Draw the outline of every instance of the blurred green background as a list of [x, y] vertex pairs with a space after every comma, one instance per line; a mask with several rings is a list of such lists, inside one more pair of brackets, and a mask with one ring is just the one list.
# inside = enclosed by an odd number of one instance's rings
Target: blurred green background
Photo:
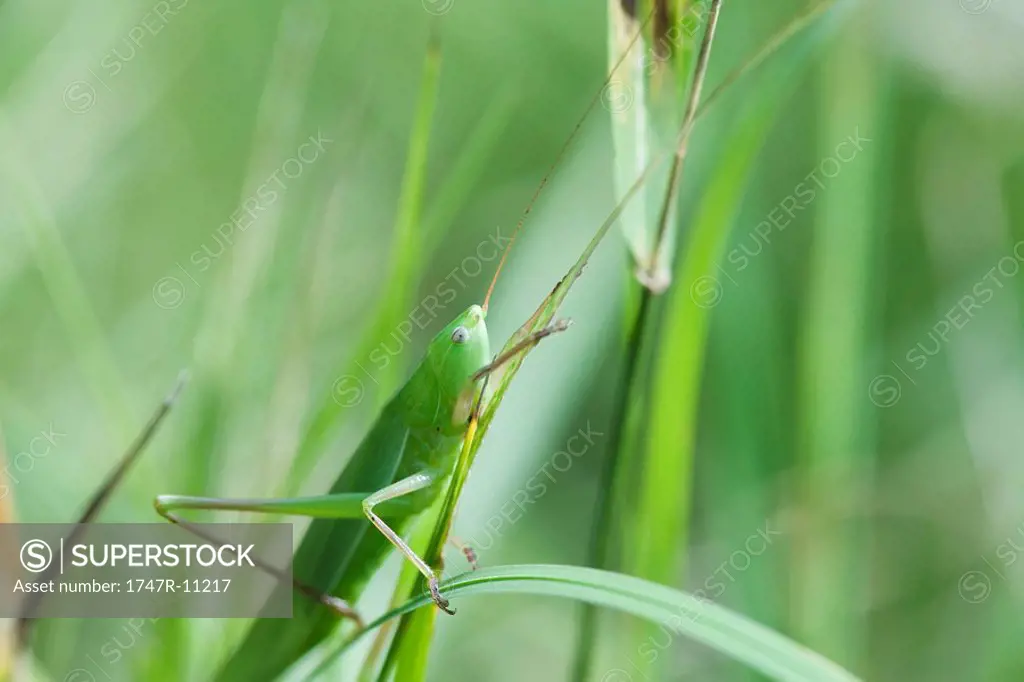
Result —
[[[325, 490], [385, 399], [447, 319], [482, 297], [497, 261], [481, 244], [511, 232], [538, 183], [607, 75], [607, 8], [598, 2], [388, 2], [45, 2], [0, 2], [0, 418], [7, 461], [2, 488], [18, 522], [72, 520], [184, 367], [193, 378], [160, 435], [101, 517], [106, 521], [153, 521], [152, 497], [171, 492], [249, 496]], [[1024, 549], [1024, 431], [1023, 278], [1024, 6], [1011, 0], [861, 2], [804, 65], [795, 89], [777, 93], [783, 104], [753, 168], [714, 281], [676, 277], [665, 306], [689, 297], [710, 317], [696, 421], [691, 507], [673, 584], [707, 596], [813, 647], [869, 680], [1018, 680], [1024, 675], [1021, 553]], [[498, 413], [460, 507], [455, 533], [477, 547], [481, 563], [583, 563], [622, 359], [623, 318], [631, 274], [622, 235], [605, 241], [561, 311], [577, 324], [533, 353]], [[529, 219], [493, 300], [488, 322], [494, 344], [508, 337], [555, 284], [614, 205], [614, 158], [608, 108], [597, 106]], [[430, 666], [434, 680], [567, 680], [575, 639], [576, 607], [562, 600], [503, 597], [460, 602], [458, 618], [442, 619]], [[96, 679], [204, 679], [244, 630], [242, 622], [158, 622], [132, 637], [122, 621], [60, 621], [40, 627], [25, 679], [62, 680], [81, 667]], [[690, 220], [761, 72], [739, 81], [696, 128], [682, 192], [678, 265], [684, 264]], [[725, 0], [708, 81], [711, 87], [808, 3], [800, 1]], [[440, 86], [430, 127], [422, 211], [399, 218], [400, 195], [430, 32], [441, 48]], [[762, 678], [676, 636], [659, 649], [660, 680], [754, 680]], [[646, 680], [626, 618], [604, 615], [594, 680]], [[405, 341], [379, 320], [409, 315], [384, 293], [397, 280], [413, 305], [446, 286], [456, 294]], [[317, 408], [337, 405], [338, 427], [301, 468], [292, 459]], [[552, 459], [581, 428], [595, 441], [566, 471], [552, 471]], [[379, 613], [398, 565], [392, 560], [360, 606]], [[543, 470], [553, 479], [519, 514], [509, 504]], [[353, 375], [346, 368], [381, 347], [393, 362]], [[241, 230], [219, 228], [255, 198], [261, 209]], [[40, 432], [55, 435], [45, 455], [23, 454]], [[395, 248], [395, 233], [419, 241], [412, 259]], [[805, 202], [798, 189], [817, 168], [816, 198]], [[116, 636], [122, 656], [114, 663], [97, 653]], [[856, 154], [836, 146], [858, 132], [865, 140]], [[788, 197], [801, 209], [782, 222]]]

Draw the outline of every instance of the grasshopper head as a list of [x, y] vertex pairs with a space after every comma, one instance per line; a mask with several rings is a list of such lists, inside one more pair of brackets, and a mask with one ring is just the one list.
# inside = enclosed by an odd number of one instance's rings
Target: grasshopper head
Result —
[[[477, 305], [472, 305], [447, 325], [431, 342], [428, 351], [429, 362], [434, 371], [441, 394], [449, 401], [456, 403], [464, 401], [467, 395], [472, 395], [470, 377], [490, 361], [490, 347], [483, 309]], [[458, 422], [469, 416], [460, 407], [456, 407], [453, 421]]]
[[490, 361], [490, 349], [484, 311], [477, 305], [472, 305], [447, 325], [432, 341], [428, 352], [431, 357], [431, 363], [443, 384], [460, 391], [469, 377]]

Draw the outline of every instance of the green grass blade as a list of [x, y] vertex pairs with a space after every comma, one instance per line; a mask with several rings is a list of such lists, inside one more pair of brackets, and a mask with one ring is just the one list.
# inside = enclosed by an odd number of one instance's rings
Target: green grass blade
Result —
[[[423, 255], [423, 240], [420, 219], [425, 188], [427, 158], [431, 128], [439, 90], [441, 62], [441, 48], [433, 36], [428, 43], [423, 63], [421, 83], [416, 106], [412, 131], [408, 144], [402, 184], [391, 244], [390, 270], [376, 317], [352, 357], [348, 359], [334, 376], [357, 376], [357, 364], [366, 358], [402, 320], [413, 306]], [[305, 431], [283, 487], [283, 494], [294, 494], [313, 469], [326, 441], [348, 405], [328, 391]], [[374, 378], [378, 383], [377, 401], [381, 403], [390, 397], [398, 385], [400, 368], [397, 363], [392, 363]]]
[[[661, 624], [667, 632], [672, 631], [708, 646], [777, 680], [788, 682], [854, 682], [857, 678], [828, 660], [773, 631], [729, 610], [674, 589], [629, 576], [590, 568], [556, 565], [518, 565], [485, 569], [464, 574], [442, 584], [444, 594], [455, 597], [506, 594], [553, 596], [578, 600], [621, 611]], [[380, 617], [345, 645], [351, 644], [360, 636], [395, 618], [433, 603], [425, 594]]]
[[674, 291], [668, 311], [660, 351], [656, 357], [645, 481], [637, 524], [646, 530], [632, 555], [637, 571], [654, 579], [671, 580], [675, 567], [669, 556], [685, 525], [683, 514], [688, 507], [688, 499], [678, 493], [687, 487], [705, 338], [710, 315], [700, 296], [704, 291], [695, 286], [712, 279], [736, 216], [751, 167], [769, 129], [781, 100], [773, 96], [735, 126], [734, 133], [700, 205], [681, 271], [681, 286]]
[[[879, 264], [876, 248], [877, 185], [879, 152], [870, 141], [862, 152], [854, 145], [852, 159], [842, 164], [817, 204], [800, 367], [801, 438], [799, 463], [803, 503], [802, 512], [817, 521], [801, 532], [795, 564], [795, 631], [803, 640], [854, 668], [864, 664], [867, 642], [863, 605], [870, 592], [865, 580], [870, 545], [862, 518], [849, 518], [844, 510], [857, 506], [857, 495], [872, 483], [874, 438], [879, 410], [863, 396], [870, 377], [866, 346], [871, 328], [878, 322], [872, 292]], [[859, 14], [822, 68], [821, 126], [818, 151], [824, 169], [824, 159], [845, 160], [836, 147], [847, 139], [876, 137], [881, 124], [873, 61], [865, 57], [865, 13]]]
[[431, 648], [438, 612], [436, 608], [429, 609], [418, 609], [403, 618], [403, 625], [408, 621], [408, 630], [401, 639], [402, 644], [395, 669], [395, 679], [404, 682], [425, 682], [427, 676], [428, 656]]
[[679, 284], [667, 306], [662, 335], [653, 362], [649, 417], [640, 441], [646, 443], [646, 455], [640, 469], [642, 473], [635, 515], [631, 517], [633, 542], [623, 559], [629, 573], [670, 584], [678, 579], [681, 554], [677, 548], [687, 546], [694, 454], [701, 382], [711, 311], [731, 285], [718, 274], [718, 265], [723, 256], [757, 155], [780, 109], [803, 67], [810, 63], [805, 50], [795, 51], [767, 72], [745, 106], [745, 113], [736, 121], [709, 185], [702, 195], [678, 279]]
[[653, 361], [649, 416], [640, 441], [646, 443], [636, 514], [632, 518], [633, 543], [622, 560], [630, 573], [668, 584], [677, 581], [681, 547], [686, 547], [691, 503], [692, 476], [698, 408], [710, 310], [696, 288], [713, 277], [727, 243], [729, 232], [739, 211], [744, 190], [756, 156], [775, 117], [781, 99], [774, 93], [739, 122], [702, 199], [676, 286], [666, 307], [665, 325]]
[[[599, 480], [587, 560], [591, 566], [607, 567], [617, 533], [617, 512], [624, 506], [613, 503], [634, 487], [625, 472], [630, 457], [624, 454], [623, 439], [644, 412], [647, 396], [639, 387], [639, 377], [645, 376], [650, 354], [646, 338], [650, 314], [655, 305], [652, 294], [663, 292], [671, 282], [676, 239], [678, 174], [683, 157], [677, 155], [668, 168], [652, 175], [634, 203], [622, 216], [621, 223], [633, 256], [636, 278], [643, 290], [629, 294], [640, 303], [626, 314], [626, 358], [613, 417], [611, 448]], [[677, 143], [684, 149], [699, 103], [720, 2], [707, 6], [708, 20], [701, 42], [700, 58], [690, 79], [689, 66], [700, 18], [699, 10], [680, 0], [673, 11], [664, 0], [656, 11], [660, 20], [667, 20], [672, 28], [661, 27], [645, 58], [630, 61], [626, 86], [637, 93], [636, 104], [622, 112], [611, 109], [616, 154], [615, 175], [617, 191], [628, 187], [624, 180], [642, 169], [653, 147], [667, 155]], [[582, 682], [588, 679], [597, 637], [597, 614], [591, 606], [585, 604], [581, 610], [571, 679]], [[622, 25], [630, 19], [613, 0], [609, 15], [611, 42], [614, 51]], [[692, 80], [681, 128], [676, 92], [685, 92], [688, 80]], [[674, 75], [666, 67], [668, 59], [676, 68]]]
[[[618, 382], [609, 435], [609, 446], [596, 488], [588, 546], [587, 565], [605, 569], [618, 568], [609, 561], [617, 553], [627, 521], [620, 516], [633, 485], [630, 467], [631, 460], [642, 461], [642, 453], [634, 453], [632, 448], [623, 447], [624, 439], [632, 435], [638, 421], [645, 412], [647, 396], [639, 385], [650, 361], [650, 350], [644, 346], [645, 333], [656, 301], [653, 293], [630, 275], [629, 281], [630, 293], [639, 303], [626, 313], [627, 333], [624, 346], [625, 360]], [[590, 671], [598, 639], [598, 614], [593, 606], [583, 603], [580, 613], [571, 680], [582, 682], [590, 679]]]
[[[432, 34], [428, 42], [423, 67], [422, 80], [409, 143], [392, 239], [390, 278], [394, 284], [380, 304], [383, 312], [379, 334], [385, 335], [408, 314], [422, 268], [424, 239], [421, 223], [426, 182], [429, 144], [440, 84], [441, 62], [441, 49], [436, 34]], [[401, 383], [403, 368], [397, 363], [391, 363], [377, 376], [382, 388], [377, 402], [382, 404]]]

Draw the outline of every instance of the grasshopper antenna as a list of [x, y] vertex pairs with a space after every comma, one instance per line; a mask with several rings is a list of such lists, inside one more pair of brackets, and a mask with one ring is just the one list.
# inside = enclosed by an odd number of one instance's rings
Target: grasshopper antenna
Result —
[[540, 195], [566, 155], [588, 116], [605, 94], [619, 66], [625, 61], [647, 26], [654, 16], [657, 8], [652, 8], [635, 34], [612, 67], [604, 81], [602, 87], [590, 101], [583, 113], [574, 126], [572, 131], [561, 147], [553, 162], [546, 172], [527, 205], [518, 221], [511, 238], [503, 253], [487, 291], [481, 308], [486, 314], [491, 295], [511, 249], [516, 241], [517, 237]]
[[[66, 544], [73, 544], [80, 538], [86, 527], [97, 516], [156, 433], [159, 427], [170, 411], [188, 380], [188, 371], [182, 370], [170, 392], [163, 400], [137, 437], [130, 445], [117, 466], [108, 475], [75, 523], [75, 527], [65, 540]], [[27, 641], [34, 619], [33, 615], [42, 597], [42, 593], [33, 593], [26, 601], [18, 620], [17, 638], [20, 645]], [[47, 580], [50, 574], [49, 570], [39, 580]]]
[[116, 468], [112, 471], [96, 493], [83, 513], [76, 522], [79, 526], [90, 523], [101, 510], [113, 492], [120, 484], [124, 477], [137, 460], [156, 432], [160, 425], [172, 408], [176, 400], [189, 378], [187, 370], [181, 370], [171, 391], [165, 398], [137, 438], [131, 445]]

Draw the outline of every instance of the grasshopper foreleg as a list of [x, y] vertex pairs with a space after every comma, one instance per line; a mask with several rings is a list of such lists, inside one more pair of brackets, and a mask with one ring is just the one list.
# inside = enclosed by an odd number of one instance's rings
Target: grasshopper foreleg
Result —
[[569, 319], [560, 319], [548, 326], [527, 336], [508, 350], [501, 354], [491, 362], [480, 369], [472, 377], [474, 381], [486, 377], [525, 350], [534, 346], [548, 336], [567, 330], [571, 323]]

